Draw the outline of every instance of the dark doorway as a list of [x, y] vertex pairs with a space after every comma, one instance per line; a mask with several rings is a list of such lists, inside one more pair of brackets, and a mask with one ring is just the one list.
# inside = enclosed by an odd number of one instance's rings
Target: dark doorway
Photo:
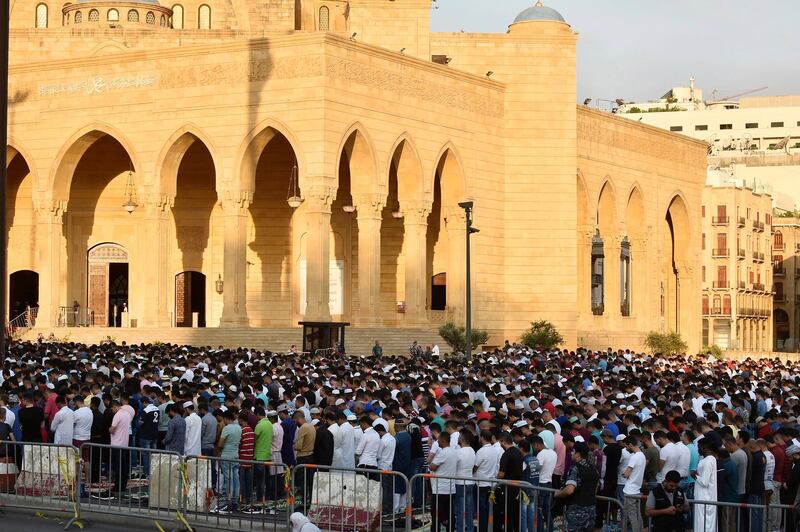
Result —
[[432, 277], [431, 296], [431, 310], [437, 310], [442, 311], [446, 309], [447, 301], [447, 292], [446, 273], [440, 273]]
[[206, 303], [206, 276], [199, 272], [191, 271], [182, 272], [176, 276], [175, 293], [176, 327], [193, 327], [193, 315], [196, 313], [198, 317], [197, 322], [198, 327], [206, 327], [206, 317], [205, 313]]
[[128, 295], [129, 265], [126, 263], [109, 263], [108, 325], [114, 327], [121, 327], [123, 322], [122, 319], [122, 313], [128, 311]]
[[39, 277], [38, 273], [28, 270], [21, 270], [11, 274], [9, 281], [9, 321], [26, 311], [27, 307], [34, 308], [38, 306], [39, 292]]

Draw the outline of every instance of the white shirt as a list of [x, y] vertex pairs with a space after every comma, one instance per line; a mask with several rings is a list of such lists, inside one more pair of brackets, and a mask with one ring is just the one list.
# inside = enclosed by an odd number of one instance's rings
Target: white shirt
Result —
[[51, 429], [54, 433], [54, 439], [53, 443], [59, 445], [72, 445], [74, 424], [74, 416], [73, 411], [66, 406], [62, 406], [60, 410], [55, 415], [51, 424]]
[[5, 412], [6, 415], [5, 419], [5, 423], [9, 425], [13, 429], [14, 423], [15, 425], [16, 416], [12, 410], [7, 407], [2, 407], [2, 408]]
[[342, 467], [349, 468], [355, 468], [355, 433], [352, 425], [348, 422], [344, 422], [340, 427], [340, 429], [342, 440]]
[[689, 475], [689, 469], [691, 461], [691, 452], [687, 446], [682, 442], [679, 442], [675, 444], [675, 451], [678, 457], [676, 470], [678, 471], [682, 478], [687, 478]]
[[557, 454], [553, 449], [544, 448], [536, 455], [540, 465], [539, 478], [540, 484], [551, 483], [552, 481], [552, 477], [557, 461]]
[[[486, 479], [495, 478], [495, 473], [499, 468], [499, 461], [497, 453], [491, 444], [486, 444], [477, 451], [475, 458], [474, 476], [479, 479]], [[478, 482], [478, 487], [491, 487], [493, 483], [487, 482]]]
[[[476, 452], [470, 447], [462, 447], [457, 450], [457, 458], [458, 462], [457, 469], [457, 477], [466, 478], [473, 478], [473, 471], [476, 461]], [[456, 485], [472, 485], [472, 482], [465, 481], [456, 481]]]
[[91, 429], [93, 421], [93, 413], [89, 407], [83, 406], [75, 411], [73, 414], [74, 425], [73, 426], [73, 439], [79, 441], [89, 441], [91, 437]]
[[561, 434], [561, 427], [559, 423], [554, 419], [552, 419], [546, 423], [545, 427], [549, 426], [553, 427], [552, 433], [553, 431], [554, 433], [555, 434]]
[[380, 443], [378, 455], [378, 468], [385, 471], [392, 470], [392, 466], [396, 447], [396, 439], [390, 434], [387, 431], [380, 439]]
[[618, 485], [624, 485], [626, 481], [624, 476], [624, 472], [628, 466], [628, 464], [631, 454], [627, 449], [623, 448], [621, 453], [621, 457], [617, 472], [618, 480]]
[[630, 476], [626, 479], [623, 491], [624, 494], [629, 495], [638, 495], [641, 491], [643, 480], [644, 472], [646, 465], [646, 459], [644, 453], [640, 451], [638, 451], [631, 455], [628, 461], [627, 468], [631, 469]]
[[284, 430], [279, 420], [272, 423], [273, 431], [273, 437], [271, 446], [272, 458], [273, 462], [282, 462], [282, 456], [281, 451], [283, 442], [284, 434]]
[[657, 481], [662, 483], [667, 472], [678, 469], [678, 452], [674, 443], [670, 442], [660, 449], [660, 459], [666, 463], [664, 465], [657, 474]]
[[433, 472], [436, 477], [448, 477], [446, 478], [431, 478], [432, 494], [451, 494], [455, 493], [455, 482], [451, 478], [457, 476], [458, 468], [458, 459], [457, 450], [447, 447], [439, 450], [433, 460], [431, 465], [437, 465], [437, 469]]
[[185, 418], [185, 422], [186, 426], [185, 431], [185, 443], [184, 454], [187, 456], [197, 456], [201, 455], [201, 443], [202, 421], [200, 417], [193, 411], [190, 415]]
[[432, 351], [432, 356], [435, 357], [439, 357], [440, 353], [440, 349], [438, 345], [436, 344], [434, 344], [431, 351]]
[[344, 451], [343, 446], [342, 432], [338, 424], [334, 422], [327, 427], [333, 438], [333, 456], [332, 467], [346, 467], [343, 462], [344, 458], [343, 451]]
[[492, 445], [497, 455], [497, 464], [492, 478], [496, 478], [499, 471], [500, 460], [504, 454], [504, 450], [498, 441]]
[[765, 490], [774, 490], [775, 488], [774, 478], [775, 464], [775, 460], [774, 456], [769, 450], [763, 451], [766, 461], [764, 472], [764, 484]]
[[378, 467], [378, 455], [381, 441], [376, 431], [370, 426], [363, 434], [356, 449], [356, 454], [358, 457], [358, 466], [369, 466]]
[[459, 442], [460, 436], [460, 432], [456, 431], [450, 435], [450, 447], [451, 447], [455, 449], [459, 449], [460, 447]]

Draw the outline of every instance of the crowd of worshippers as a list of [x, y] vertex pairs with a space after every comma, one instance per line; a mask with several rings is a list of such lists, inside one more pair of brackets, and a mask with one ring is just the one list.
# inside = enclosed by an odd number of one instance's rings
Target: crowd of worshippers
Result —
[[[488, 531], [490, 512], [502, 512], [502, 525], [513, 531], [548, 530], [554, 519], [570, 530], [592, 530], [615, 518], [624, 520], [631, 531], [715, 530], [797, 530], [795, 512], [776, 505], [796, 506], [800, 481], [800, 441], [798, 435], [800, 364], [769, 360], [722, 361], [698, 356], [656, 357], [624, 350], [540, 352], [508, 343], [502, 349], [477, 354], [471, 361], [447, 357], [357, 356], [319, 356], [248, 349], [201, 348], [166, 345], [85, 345], [41, 342], [12, 344], [0, 370], [0, 441], [43, 442], [77, 446], [87, 461], [86, 443], [111, 445], [105, 463], [84, 472], [94, 480], [108, 469], [112, 489], [92, 496], [103, 498], [125, 497], [130, 475], [146, 478], [151, 472], [150, 453], [130, 449], [159, 449], [187, 456], [212, 456], [212, 485], [217, 495], [216, 512], [262, 513], [286, 495], [283, 481], [286, 467], [309, 464], [361, 470], [382, 483], [382, 512], [401, 515], [407, 506], [431, 508], [431, 530]], [[302, 506], [310, 499], [314, 477], [304, 472], [296, 477], [296, 494]], [[410, 479], [418, 473], [434, 473], [433, 478], [406, 483], [380, 471], [393, 471]], [[19, 454], [12, 445], [0, 445], [0, 454]], [[523, 488], [506, 481], [524, 481]]]

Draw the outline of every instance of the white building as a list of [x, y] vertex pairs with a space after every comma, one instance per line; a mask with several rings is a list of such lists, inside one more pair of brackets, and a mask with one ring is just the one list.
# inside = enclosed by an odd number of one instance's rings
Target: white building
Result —
[[[800, 95], [788, 96], [744, 96], [739, 101], [725, 100], [704, 102], [702, 90], [695, 88], [693, 78], [689, 87], [675, 87], [657, 101], [625, 103], [618, 108], [618, 115], [709, 142], [709, 168], [726, 168], [736, 164], [740, 170], [735, 173], [751, 182], [767, 185], [772, 189], [776, 207], [794, 211], [800, 204]], [[741, 164], [747, 167], [746, 176], [741, 175]]]

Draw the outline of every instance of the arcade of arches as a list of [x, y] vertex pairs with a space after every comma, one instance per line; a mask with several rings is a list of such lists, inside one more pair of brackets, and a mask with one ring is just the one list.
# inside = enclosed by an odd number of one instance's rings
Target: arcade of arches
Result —
[[[453, 148], [444, 148], [429, 184], [411, 139], [403, 137], [393, 149], [387, 173], [380, 174], [371, 145], [358, 128], [349, 133], [341, 150], [337, 184], [308, 190], [293, 146], [284, 134], [269, 126], [250, 139], [241, 162], [241, 191], [222, 190], [216, 176], [217, 163], [203, 140], [189, 131], [178, 136], [164, 149], [159, 192], [146, 194], [135, 184], [140, 171], [131, 150], [111, 133], [91, 129], [65, 147], [55, 172], [52, 201], [33, 202], [33, 182], [24, 155], [11, 148], [9, 152], [9, 244], [16, 251], [10, 259], [11, 285], [9, 312], [13, 316], [40, 305], [40, 324], [108, 326], [239, 326], [286, 327], [300, 320], [350, 320], [364, 326], [416, 327], [446, 318], [460, 319], [463, 305], [463, 265], [464, 217], [457, 203], [466, 197], [462, 166]], [[286, 198], [296, 193], [304, 198], [298, 207], [290, 206]], [[138, 206], [131, 214], [121, 207], [129, 198]]]

